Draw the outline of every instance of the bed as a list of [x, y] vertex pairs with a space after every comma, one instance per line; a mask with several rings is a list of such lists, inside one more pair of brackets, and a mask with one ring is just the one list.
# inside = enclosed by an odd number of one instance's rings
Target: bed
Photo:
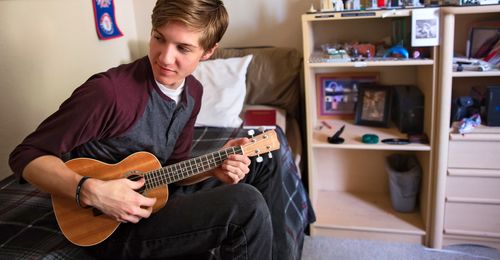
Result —
[[[301, 179], [301, 173], [297, 158], [300, 157], [301, 137], [298, 121], [299, 113], [297, 109], [299, 88], [299, 83], [300, 59], [295, 50], [283, 48], [246, 48], [242, 49], [219, 50], [214, 57], [214, 62], [229, 59], [228, 57], [244, 57], [251, 53], [253, 60], [242, 67], [246, 78], [243, 82], [246, 93], [242, 106], [259, 104], [281, 108], [286, 111], [287, 130], [277, 127], [276, 131], [281, 144], [280, 149], [273, 152], [273, 160], [280, 160], [282, 167], [280, 173], [282, 177], [282, 184], [289, 199], [284, 221], [289, 230], [299, 230], [299, 233], [287, 232], [287, 239], [293, 240], [298, 246], [295, 251], [290, 254], [292, 259], [300, 259], [305, 229], [316, 219]], [[11, 175], [0, 182], [0, 259], [93, 259], [83, 249], [72, 244], [64, 238], [57, 225], [52, 209], [50, 196], [28, 184], [21, 184]], [[247, 136], [247, 130], [241, 127], [241, 121], [237, 127], [226, 122], [211, 123], [203, 122], [197, 122], [193, 144], [192, 156], [196, 156], [217, 150], [229, 139], [237, 137]], [[270, 68], [283, 69], [279, 63], [284, 63], [288, 71], [293, 69], [294, 74], [285, 86], [277, 87], [258, 85], [251, 80], [254, 73], [275, 73]], [[282, 80], [269, 77], [265, 81], [274, 84], [286, 84]], [[288, 59], [295, 59], [297, 66], [291, 67], [292, 62]], [[265, 88], [268, 93], [264, 93], [256, 88]], [[234, 113], [242, 114], [241, 110]], [[296, 102], [294, 107], [289, 105]], [[286, 88], [297, 88], [292, 90]]]

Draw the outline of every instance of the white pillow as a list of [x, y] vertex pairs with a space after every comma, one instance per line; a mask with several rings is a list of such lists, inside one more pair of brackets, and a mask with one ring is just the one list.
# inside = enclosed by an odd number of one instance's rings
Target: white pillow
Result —
[[219, 59], [209, 60], [201, 62], [192, 74], [196, 78], [200, 81], [204, 88], [201, 108], [196, 121], [195, 126], [230, 127], [240, 127], [242, 120], [239, 116], [242, 110], [246, 92], [246, 77], [247, 69], [254, 55], [246, 55], [248, 56], [223, 59]]

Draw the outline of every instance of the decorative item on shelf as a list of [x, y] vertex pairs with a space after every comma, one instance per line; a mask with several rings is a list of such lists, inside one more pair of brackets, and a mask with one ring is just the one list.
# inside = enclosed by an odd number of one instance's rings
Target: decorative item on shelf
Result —
[[463, 118], [456, 126], [458, 133], [462, 134], [463, 135], [471, 132], [477, 127], [480, 125], [481, 125], [481, 118], [479, 114], [475, 114], [470, 117], [466, 118]]
[[343, 125], [335, 134], [327, 138], [327, 140], [329, 143], [336, 144], [340, 144], [344, 143], [344, 138], [341, 137], [342, 132], [344, 131], [345, 125]]
[[379, 76], [379, 72], [353, 72], [345, 73], [341, 72], [339, 73], [320, 73], [316, 74], [317, 95], [318, 115], [319, 118], [332, 118], [346, 116], [353, 117], [355, 110], [355, 106], [358, 99], [358, 86], [361, 84], [368, 83], [373, 84], [377, 83]]
[[383, 143], [393, 145], [405, 145], [410, 143], [409, 139], [397, 138], [387, 138], [380, 141]]
[[345, 1], [344, 10], [352, 10], [354, 8], [353, 5], [353, 3], [354, 5], [353, 0], [347, 0]]
[[[350, 44], [349, 48], [350, 48], [352, 58], [353, 57], [358, 58], [358, 57], [371, 58], [376, 54], [376, 48], [374, 44], [368, 43], [359, 43], [355, 42], [357, 43]], [[353, 54], [355, 53], [356, 55]]]
[[428, 136], [424, 133], [418, 134], [413, 134], [409, 133], [407, 136], [410, 143], [428, 144], [429, 144], [429, 140]]
[[417, 86], [411, 85], [397, 85], [391, 86], [392, 90], [392, 103], [391, 110], [392, 114], [391, 118], [398, 128], [403, 133], [413, 133], [417, 134], [423, 132], [424, 116], [424, 96], [421, 90]]
[[373, 134], [364, 134], [362, 137], [362, 143], [369, 144], [377, 144], [379, 141], [379, 137], [377, 135]]
[[459, 57], [454, 57], [453, 60], [453, 71], [459, 72], [464, 71], [488, 71], [492, 70], [493, 66], [488, 62], [479, 59]]
[[341, 0], [334, 0], [334, 7], [335, 11], [343, 11], [344, 9], [344, 2]]
[[331, 60], [344, 61], [349, 61], [350, 59], [348, 52], [345, 47], [341, 44], [324, 44], [322, 45], [321, 46], [322, 50], [326, 57], [325, 58], [331, 61]]
[[431, 49], [428, 47], [413, 47], [412, 49], [411, 47], [412, 58], [415, 59], [423, 59], [430, 58], [431, 56], [430, 51], [431, 53]]
[[308, 11], [306, 12], [309, 13], [316, 13], [317, 11], [315, 8], [313, 4], [312, 3]]
[[355, 124], [379, 127], [388, 127], [391, 107], [391, 88], [386, 86], [371, 84], [360, 84], [358, 92], [358, 102], [356, 106]]
[[474, 113], [474, 105], [479, 103], [471, 96], [461, 96], [456, 98], [455, 98], [452, 103], [450, 116], [451, 116], [450, 120], [450, 124], [456, 121], [460, 121], [464, 118], [465, 118]]
[[399, 43], [386, 50], [383, 56], [385, 58], [389, 57], [406, 58], [406, 59], [409, 58], [409, 54], [407, 50], [405, 49], [401, 43]]
[[327, 11], [334, 11], [333, 1], [331, 0], [321, 0], [321, 8], [320, 8], [322, 12]]
[[323, 126], [327, 128], [328, 129], [332, 129], [332, 126], [325, 121], [321, 121], [322, 125]]
[[486, 92], [485, 104], [486, 108], [486, 125], [491, 126], [500, 126], [500, 86], [488, 86]]

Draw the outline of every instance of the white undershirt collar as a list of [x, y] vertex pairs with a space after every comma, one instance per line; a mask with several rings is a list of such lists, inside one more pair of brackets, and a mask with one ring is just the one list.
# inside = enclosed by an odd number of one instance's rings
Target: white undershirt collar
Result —
[[181, 94], [185, 86], [185, 79], [181, 82], [180, 86], [175, 89], [173, 89], [169, 88], [155, 80], [156, 83], [161, 91], [167, 96], [173, 100], [177, 103], [179, 102]]

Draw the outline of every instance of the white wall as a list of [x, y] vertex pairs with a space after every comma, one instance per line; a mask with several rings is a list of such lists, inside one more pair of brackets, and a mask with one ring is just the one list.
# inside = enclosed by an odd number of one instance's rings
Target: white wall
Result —
[[[0, 86], [2, 94], [0, 96], [0, 179], [9, 175], [8, 156], [12, 149], [45, 118], [58, 108], [60, 103], [70, 95], [73, 90], [93, 74], [132, 60], [146, 54], [150, 30], [150, 16], [155, 0], [123, 0], [115, 1], [115, 11], [118, 25], [124, 34], [121, 38], [105, 41], [98, 40], [93, 19], [92, 1], [85, 0], [0, 0]], [[318, 9], [319, 0], [224, 0], [230, 16], [230, 26], [220, 46], [226, 47], [268, 45], [290, 47], [302, 50], [300, 15], [306, 11], [313, 1]]]

